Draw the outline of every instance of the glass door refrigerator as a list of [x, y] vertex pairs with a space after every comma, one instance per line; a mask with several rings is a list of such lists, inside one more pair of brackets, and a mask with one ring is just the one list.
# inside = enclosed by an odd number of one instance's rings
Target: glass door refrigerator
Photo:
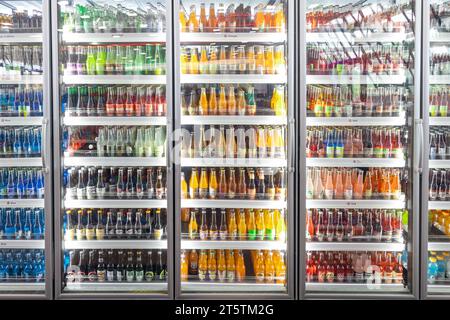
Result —
[[295, 1], [184, 1], [177, 1], [174, 10], [176, 16], [175, 31], [175, 131], [175, 200], [175, 248], [175, 296], [179, 298], [255, 297], [294, 298], [293, 206], [294, 116], [293, 109], [294, 83], [293, 79], [294, 17]]
[[416, 168], [418, 156], [414, 154], [414, 137], [420, 130], [420, 120], [416, 121], [420, 95], [420, 46], [416, 46], [415, 39], [420, 39], [420, 9], [415, 1], [358, 1], [308, 0], [300, 7], [304, 27], [300, 37], [302, 80], [300, 94], [301, 119], [305, 119], [300, 131], [305, 132], [300, 141], [301, 156], [299, 161], [301, 194], [300, 215], [300, 298], [350, 298], [412, 298], [418, 295], [418, 234], [418, 208], [419, 178]]
[[49, 1], [1, 1], [0, 6], [0, 192], [0, 297], [4, 299], [19, 299], [29, 298], [40, 299], [52, 297], [52, 237], [51, 233], [52, 217], [51, 176], [49, 168], [51, 161], [50, 144], [51, 130], [49, 121], [50, 111], [49, 42], [49, 25], [48, 21]]
[[58, 1], [52, 11], [54, 49], [53, 54], [55, 187], [56, 298], [169, 298], [172, 293], [172, 208], [172, 178], [167, 141], [171, 131], [171, 46], [171, 1], [107, 1]]
[[422, 178], [422, 214], [421, 218], [422, 232], [422, 256], [421, 260], [422, 272], [422, 286], [421, 290], [422, 298], [448, 298], [450, 294], [450, 263], [449, 254], [450, 248], [449, 235], [450, 229], [449, 210], [448, 183], [450, 144], [449, 135], [450, 121], [448, 115], [448, 99], [450, 80], [447, 62], [450, 50], [449, 23], [450, 3], [446, 1], [431, 1], [423, 6], [424, 39], [423, 76], [424, 81], [423, 92], [423, 109], [424, 129], [423, 154], [424, 160]]

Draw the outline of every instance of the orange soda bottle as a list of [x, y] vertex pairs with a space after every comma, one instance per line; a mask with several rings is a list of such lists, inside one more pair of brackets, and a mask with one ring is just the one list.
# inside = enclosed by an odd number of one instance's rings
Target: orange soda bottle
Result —
[[187, 24], [188, 30], [190, 32], [198, 32], [199, 30], [199, 23], [196, 16], [196, 7], [195, 5], [191, 5], [190, 10], [191, 10]]
[[199, 65], [199, 70], [200, 74], [208, 74], [209, 72], [209, 65], [208, 58], [205, 46], [202, 46]]
[[217, 266], [217, 272], [219, 281], [225, 281], [227, 277], [227, 269], [225, 255], [224, 250], [219, 250]]
[[189, 65], [189, 73], [192, 74], [199, 74], [199, 64], [197, 50], [196, 48], [192, 48], [191, 51], [191, 55]]
[[180, 259], [181, 269], [180, 271], [181, 275], [181, 280], [183, 281], [187, 281], [188, 279], [188, 260], [186, 256], [186, 252], [184, 249], [181, 253]]
[[200, 181], [199, 188], [199, 198], [202, 199], [207, 199], [208, 195], [209, 188], [208, 183], [208, 178], [206, 168], [202, 168], [201, 171]]
[[198, 225], [196, 217], [196, 212], [197, 211], [193, 210], [191, 211], [191, 215], [188, 227], [189, 237], [192, 240], [196, 240], [198, 237]]
[[228, 113], [227, 100], [226, 101], [225, 87], [222, 86], [220, 89], [219, 99], [218, 110], [218, 114], [221, 115], [225, 115]]
[[185, 178], [184, 172], [181, 172], [181, 198], [183, 199], [187, 199], [188, 197], [188, 189], [187, 184]]
[[206, 92], [206, 88], [202, 87], [201, 90], [201, 92], [199, 104], [199, 115], [208, 115], [208, 102]]
[[210, 89], [209, 102], [209, 107], [208, 114], [213, 115], [217, 115], [218, 111], [217, 101], [216, 94], [216, 89], [215, 87], [211, 87]]
[[228, 115], [235, 115], [236, 113], [236, 101], [235, 97], [234, 88], [235, 87], [231, 86], [229, 88], [228, 98], [228, 102], [227, 107]]
[[235, 260], [234, 255], [234, 251], [230, 251], [228, 257], [227, 256], [226, 269], [227, 269], [226, 274], [227, 275], [226, 277], [228, 282], [234, 282], [236, 277], [235, 275], [236, 271]]
[[239, 220], [238, 231], [238, 235], [240, 240], [246, 240], [247, 236], [247, 228], [245, 216], [245, 212], [242, 208], [239, 213]]
[[198, 199], [199, 193], [199, 186], [197, 169], [193, 168], [192, 167], [191, 178], [190, 176], [189, 187], [189, 195], [190, 199]]
[[206, 252], [206, 250], [201, 250], [199, 259], [198, 268], [198, 276], [200, 281], [202, 281], [206, 279], [206, 277], [208, 269], [208, 258]]
[[181, 74], [188, 74], [189, 72], [189, 61], [188, 56], [184, 47], [181, 48], [180, 58]]
[[216, 171], [215, 169], [211, 169], [210, 173], [209, 186], [209, 197], [210, 199], [214, 199], [217, 197], [218, 191], [218, 184], [217, 180]]
[[265, 74], [265, 65], [264, 47], [262, 46], [257, 46], [256, 57], [255, 63], [256, 65], [256, 74]]
[[256, 261], [254, 267], [256, 282], [259, 283], [263, 283], [265, 279], [265, 269], [264, 258], [263, 254], [261, 250], [258, 250], [256, 257]]
[[214, 281], [217, 277], [217, 270], [216, 251], [214, 250], [209, 250], [208, 263], [208, 276], [210, 280]]
[[238, 228], [237, 226], [235, 213], [236, 212], [232, 211], [229, 213], [228, 232], [230, 240], [236, 240], [238, 232]]
[[205, 4], [203, 3], [201, 3], [200, 7], [200, 11], [199, 28], [199, 32], [206, 32], [208, 28], [208, 21], [206, 15], [206, 11]]
[[275, 68], [274, 70], [275, 65], [274, 54], [274, 50], [273, 46], [268, 46], [265, 50], [265, 63], [264, 65], [266, 74], [274, 74], [275, 72]]
[[241, 282], [245, 280], [246, 272], [244, 258], [243, 254], [241, 250], [239, 250], [237, 254], [236, 263], [236, 280], [239, 282]]
[[268, 251], [268, 252], [265, 258], [265, 282], [268, 283], [273, 283], [273, 282], [275, 278], [275, 267], [273, 261], [273, 255], [272, 251]]

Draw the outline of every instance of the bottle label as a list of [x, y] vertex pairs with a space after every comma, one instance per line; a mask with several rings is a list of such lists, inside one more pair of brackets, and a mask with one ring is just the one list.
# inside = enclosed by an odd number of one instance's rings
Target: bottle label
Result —
[[102, 282], [105, 281], [106, 277], [106, 271], [104, 270], [97, 270], [97, 277], [98, 281]]
[[118, 270], [117, 275], [117, 281], [120, 282], [124, 280], [124, 275], [123, 270], [118, 271], [120, 270]]
[[143, 281], [144, 277], [144, 271], [142, 270], [138, 271], [136, 271], [135, 276], [136, 277], [136, 281], [141, 282]]
[[96, 199], [96, 187], [94, 186], [88, 186], [86, 189], [86, 196], [88, 200], [92, 200]]
[[153, 281], [154, 277], [154, 275], [153, 271], [147, 271], [145, 274], [145, 278], [147, 282]]
[[206, 270], [199, 269], [198, 274], [199, 280], [201, 280], [202, 281], [206, 279]]
[[210, 229], [209, 234], [209, 236], [211, 240], [217, 240], [218, 236], [218, 232], [216, 231], [211, 231]]
[[97, 276], [96, 272], [92, 271], [94, 272], [89, 272], [88, 275], [88, 280], [92, 282], [96, 281], [97, 280]]
[[135, 275], [134, 270], [127, 270], [126, 273], [126, 278], [128, 282], [130, 282], [134, 281], [134, 277]]
[[233, 231], [229, 233], [230, 237], [231, 240], [235, 240], [237, 237], [237, 231]]
[[334, 191], [333, 190], [325, 189], [325, 198], [329, 200], [332, 200], [334, 195]]
[[337, 146], [335, 149], [336, 158], [343, 158], [344, 156], [344, 147], [342, 146]]
[[208, 238], [208, 230], [204, 231], [205, 230], [200, 230], [200, 239], [203, 240], [207, 240]]
[[95, 230], [93, 229], [86, 229], [85, 236], [86, 234], [86, 239], [89, 240], [93, 240], [95, 236]]
[[86, 236], [86, 232], [85, 229], [77, 229], [76, 232], [76, 236], [77, 240], [84, 240], [85, 236]]
[[436, 105], [430, 105], [429, 108], [429, 112], [430, 116], [434, 116], [433, 117], [437, 115], [438, 106]]
[[265, 230], [263, 229], [257, 229], [257, 238], [260, 240], [264, 240], [265, 236]]
[[208, 270], [208, 276], [210, 280], [215, 280], [216, 278], [216, 270], [210, 270], [212, 269]]
[[208, 188], [199, 188], [199, 195], [200, 199], [206, 199], [208, 195]]
[[161, 240], [163, 233], [163, 229], [154, 229], [153, 231], [155, 241], [156, 240]]
[[265, 233], [269, 241], [270, 240], [275, 240], [275, 230], [273, 229], [267, 229], [266, 227]]
[[110, 281], [114, 281], [114, 271], [107, 271], [106, 274], [107, 280]]
[[209, 191], [209, 198], [211, 199], [215, 199], [217, 194], [216, 189], [217, 188], [211, 188], [210, 186]]
[[228, 238], [228, 232], [226, 231], [221, 231], [219, 232], [220, 240], [227, 240]]
[[259, 282], [264, 282], [265, 277], [264, 272], [257, 272], [255, 276], [256, 277], [256, 281]]
[[256, 229], [249, 229], [248, 232], [248, 239], [251, 240], [255, 240], [256, 238]]
[[374, 157], [378, 158], [382, 158], [383, 156], [383, 148], [381, 147], [375, 147], [373, 150]]
[[353, 197], [353, 190], [349, 189], [346, 189], [344, 192], [344, 196], [346, 200], [351, 200]]
[[233, 282], [235, 279], [235, 271], [231, 271], [227, 270], [226, 275], [227, 275], [227, 279], [229, 282]]
[[224, 281], [226, 278], [226, 270], [219, 270], [218, 273], [218, 277], [220, 281]]

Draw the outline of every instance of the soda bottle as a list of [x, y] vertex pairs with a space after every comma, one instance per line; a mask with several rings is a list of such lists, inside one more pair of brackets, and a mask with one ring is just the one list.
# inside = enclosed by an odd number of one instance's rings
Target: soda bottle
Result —
[[207, 54], [205, 46], [202, 46], [201, 51], [200, 59], [199, 64], [199, 73], [202, 74], [208, 74], [209, 72], [209, 67]]
[[222, 74], [227, 74], [228, 72], [228, 62], [226, 52], [226, 47], [223, 45], [222, 45], [220, 50], [219, 63], [219, 73]]
[[206, 93], [206, 88], [202, 87], [204, 88], [201, 88], [201, 93], [200, 97], [199, 106], [198, 111], [199, 109], [199, 115], [208, 115], [208, 103]]
[[209, 65], [208, 63], [209, 69], [209, 74], [217, 74], [219, 71], [218, 52], [217, 47], [213, 46], [210, 46], [209, 53]]
[[226, 277], [228, 282], [234, 282], [236, 277], [236, 268], [235, 264], [234, 251], [230, 251], [228, 257], [227, 255], [226, 264]]
[[104, 47], [103, 46], [99, 46], [101, 47], [98, 47], [96, 63], [95, 62], [96, 70], [96, 74], [99, 75], [103, 75], [105, 74], [106, 62], [106, 57], [107, 55]]
[[196, 11], [196, 7], [195, 5], [191, 5], [190, 10], [189, 18], [187, 22], [187, 30], [190, 32], [199, 32], [199, 21], [197, 20]]
[[218, 252], [217, 270], [218, 280], [222, 282], [226, 280], [227, 276], [227, 265], [224, 250], [218, 250], [219, 254]]
[[229, 214], [228, 231], [228, 235], [230, 240], [236, 240], [238, 233], [238, 227], [236, 221], [235, 213], [232, 209]]
[[192, 74], [199, 74], [199, 62], [196, 48], [191, 48], [191, 55], [189, 65], [189, 73]]

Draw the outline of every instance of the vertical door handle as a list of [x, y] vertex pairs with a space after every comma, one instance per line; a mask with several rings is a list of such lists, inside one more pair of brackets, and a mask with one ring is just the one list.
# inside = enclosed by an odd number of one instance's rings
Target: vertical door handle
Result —
[[295, 170], [294, 164], [295, 162], [295, 151], [294, 153], [295, 147], [295, 119], [293, 118], [289, 120], [288, 131], [289, 129], [289, 135], [288, 133], [289, 139], [288, 144], [289, 148], [287, 151], [289, 156], [288, 169], [289, 172], [294, 172]]
[[415, 119], [415, 121], [416, 133], [418, 138], [417, 140], [419, 144], [418, 149], [418, 157], [417, 164], [415, 168], [415, 172], [421, 174], [423, 170], [423, 163], [425, 155], [424, 154], [424, 136], [423, 123], [423, 119]]
[[49, 169], [47, 166], [47, 133], [48, 119], [44, 118], [43, 121], [42, 131], [41, 136], [41, 154], [43, 170], [44, 173], [47, 174], [49, 173]]

